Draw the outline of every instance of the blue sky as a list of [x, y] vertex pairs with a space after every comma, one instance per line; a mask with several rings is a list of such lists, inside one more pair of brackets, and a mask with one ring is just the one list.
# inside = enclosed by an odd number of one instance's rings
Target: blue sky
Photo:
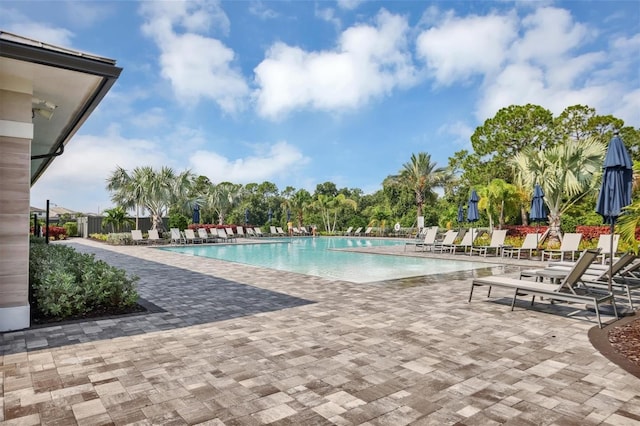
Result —
[[384, 177], [397, 173], [414, 152], [427, 151], [441, 167], [455, 151], [470, 148], [469, 138], [475, 128], [503, 107], [514, 104], [536, 103], [557, 114], [568, 106], [580, 103], [595, 107], [599, 114], [613, 114], [634, 127], [640, 127], [640, 1], [509, 2], [453, 1], [238, 1], [230, 2], [36, 1], [4, 1], [0, 5], [0, 29], [115, 59], [124, 70], [108, 96], [32, 190], [32, 205], [43, 207], [46, 199], [76, 211], [93, 212], [112, 207], [104, 181], [117, 164], [129, 170], [137, 166], [167, 166], [208, 176], [215, 183], [227, 180], [237, 183], [273, 181], [282, 191], [287, 185], [312, 191], [318, 183], [332, 181], [339, 187], [358, 187], [369, 193], [379, 190]]

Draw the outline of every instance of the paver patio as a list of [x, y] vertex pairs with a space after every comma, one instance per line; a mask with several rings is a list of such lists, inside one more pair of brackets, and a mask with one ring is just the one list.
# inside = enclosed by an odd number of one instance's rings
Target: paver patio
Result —
[[[478, 295], [470, 305], [466, 302], [472, 275], [501, 272], [503, 268], [370, 284], [353, 284], [161, 251], [146, 247], [108, 247], [88, 240], [74, 240], [71, 244], [141, 276], [140, 295], [158, 308], [154, 313], [0, 334], [1, 424], [102, 424], [325, 425], [446, 425], [538, 424], [543, 425], [640, 425], [640, 380], [608, 361], [588, 342], [587, 331], [596, 324], [592, 315], [565, 316], [574, 309], [556, 306], [541, 310], [509, 309], [509, 299], [484, 299]], [[376, 249], [401, 255], [403, 247]], [[515, 273], [519, 267], [510, 264], [503, 271]]]

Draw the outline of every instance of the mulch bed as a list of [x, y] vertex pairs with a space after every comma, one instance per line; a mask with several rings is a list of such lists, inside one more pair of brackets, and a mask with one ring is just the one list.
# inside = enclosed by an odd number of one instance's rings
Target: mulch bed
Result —
[[640, 378], [640, 319], [636, 315], [625, 317], [602, 328], [595, 327], [589, 330], [589, 338], [594, 347], [600, 351], [602, 355], [628, 372], [639, 378]]

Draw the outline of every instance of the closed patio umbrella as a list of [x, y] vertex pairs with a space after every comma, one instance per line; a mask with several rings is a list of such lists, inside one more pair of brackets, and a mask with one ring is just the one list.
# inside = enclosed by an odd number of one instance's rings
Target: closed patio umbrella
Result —
[[249, 210], [247, 209], [245, 209], [244, 216], [244, 222], [246, 226], [249, 222]]
[[547, 218], [544, 205], [544, 193], [542, 189], [539, 184], [535, 184], [534, 189], [529, 217], [530, 220], [536, 222], [536, 249], [538, 246], [538, 242], [539, 226], [540, 222]]
[[464, 210], [462, 206], [463, 205], [459, 205], [457, 215], [457, 221], [460, 229], [461, 225], [464, 221]]
[[[467, 215], [467, 221], [471, 223], [475, 222], [479, 220], [479, 216], [478, 207], [479, 197], [475, 189], [472, 189], [468, 204]], [[473, 246], [473, 241], [475, 237], [472, 231], [471, 240], [471, 246]]]
[[291, 213], [290, 209], [287, 209], [287, 222], [290, 222], [291, 220]]
[[193, 209], [192, 222], [198, 224], [196, 223], [200, 223], [200, 219], [199, 206], [200, 205], [196, 204]]
[[273, 213], [271, 207], [268, 211], [268, 222], [271, 223], [272, 219], [272, 217]]
[[622, 214], [622, 209], [631, 203], [632, 181], [632, 161], [622, 141], [617, 134], [611, 140], [608, 147], [603, 167], [604, 170], [601, 187], [596, 206], [596, 212], [602, 216], [605, 223], [609, 223], [611, 227], [610, 249], [610, 253], [611, 258], [609, 263], [610, 269], [608, 280], [608, 290], [612, 292], [612, 277], [611, 270], [613, 263], [613, 238], [616, 219]]

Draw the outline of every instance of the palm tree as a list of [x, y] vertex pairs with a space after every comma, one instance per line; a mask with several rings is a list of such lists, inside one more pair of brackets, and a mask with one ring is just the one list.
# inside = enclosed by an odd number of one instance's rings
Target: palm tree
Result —
[[[636, 198], [630, 205], [625, 208], [623, 213], [617, 220], [618, 231], [620, 235], [621, 240], [628, 244], [631, 250], [638, 255], [639, 247], [636, 237], [636, 230], [640, 225], [640, 199]], [[640, 162], [635, 161], [633, 166], [634, 186], [634, 192], [640, 190]]]
[[103, 226], [110, 225], [112, 232], [120, 232], [125, 225], [130, 225], [134, 223], [132, 219], [127, 217], [125, 209], [119, 206], [111, 209], [104, 210], [105, 216], [102, 221]]
[[125, 208], [132, 208], [143, 207], [148, 210], [152, 219], [152, 229], [164, 230], [163, 217], [167, 215], [170, 206], [178, 206], [185, 209], [194, 202], [187, 195], [195, 177], [191, 172], [187, 171], [177, 174], [170, 167], [162, 167], [158, 172], [151, 167], [145, 166], [135, 168], [130, 175], [124, 168], [118, 167], [107, 180], [107, 189], [112, 193], [111, 197], [112, 201]]
[[430, 192], [437, 187], [443, 187], [447, 181], [451, 179], [451, 175], [446, 168], [437, 167], [436, 163], [431, 161], [431, 156], [423, 152], [416, 154], [412, 154], [410, 161], [404, 164], [398, 175], [391, 176], [390, 180], [411, 190], [415, 196], [415, 202], [417, 206], [417, 217], [423, 216], [423, 208], [426, 196]]
[[536, 183], [540, 184], [545, 194], [545, 202], [549, 211], [550, 236], [556, 238], [560, 229], [561, 215], [569, 208], [588, 194], [593, 194], [598, 186], [606, 145], [595, 138], [591, 137], [581, 141], [567, 140], [547, 149], [540, 151], [530, 148], [525, 148], [514, 156], [511, 161], [515, 169], [517, 178], [522, 186], [533, 188]]
[[238, 184], [234, 184], [229, 182], [222, 182], [216, 185], [212, 183], [205, 192], [203, 201], [205, 208], [213, 210], [218, 216], [218, 221], [219, 225], [223, 225], [227, 215], [242, 197], [242, 186]]
[[302, 226], [304, 218], [304, 212], [311, 206], [312, 200], [311, 194], [307, 190], [301, 189], [294, 193], [291, 197], [285, 200], [284, 204], [286, 209], [290, 209], [296, 218], [298, 226]]
[[311, 206], [320, 213], [324, 226], [326, 232], [331, 233], [335, 232], [335, 228], [337, 221], [338, 212], [345, 208], [349, 208], [355, 210], [357, 209], [357, 203], [353, 200], [348, 198], [343, 194], [339, 194], [333, 198], [331, 195], [318, 194], [316, 199]]

